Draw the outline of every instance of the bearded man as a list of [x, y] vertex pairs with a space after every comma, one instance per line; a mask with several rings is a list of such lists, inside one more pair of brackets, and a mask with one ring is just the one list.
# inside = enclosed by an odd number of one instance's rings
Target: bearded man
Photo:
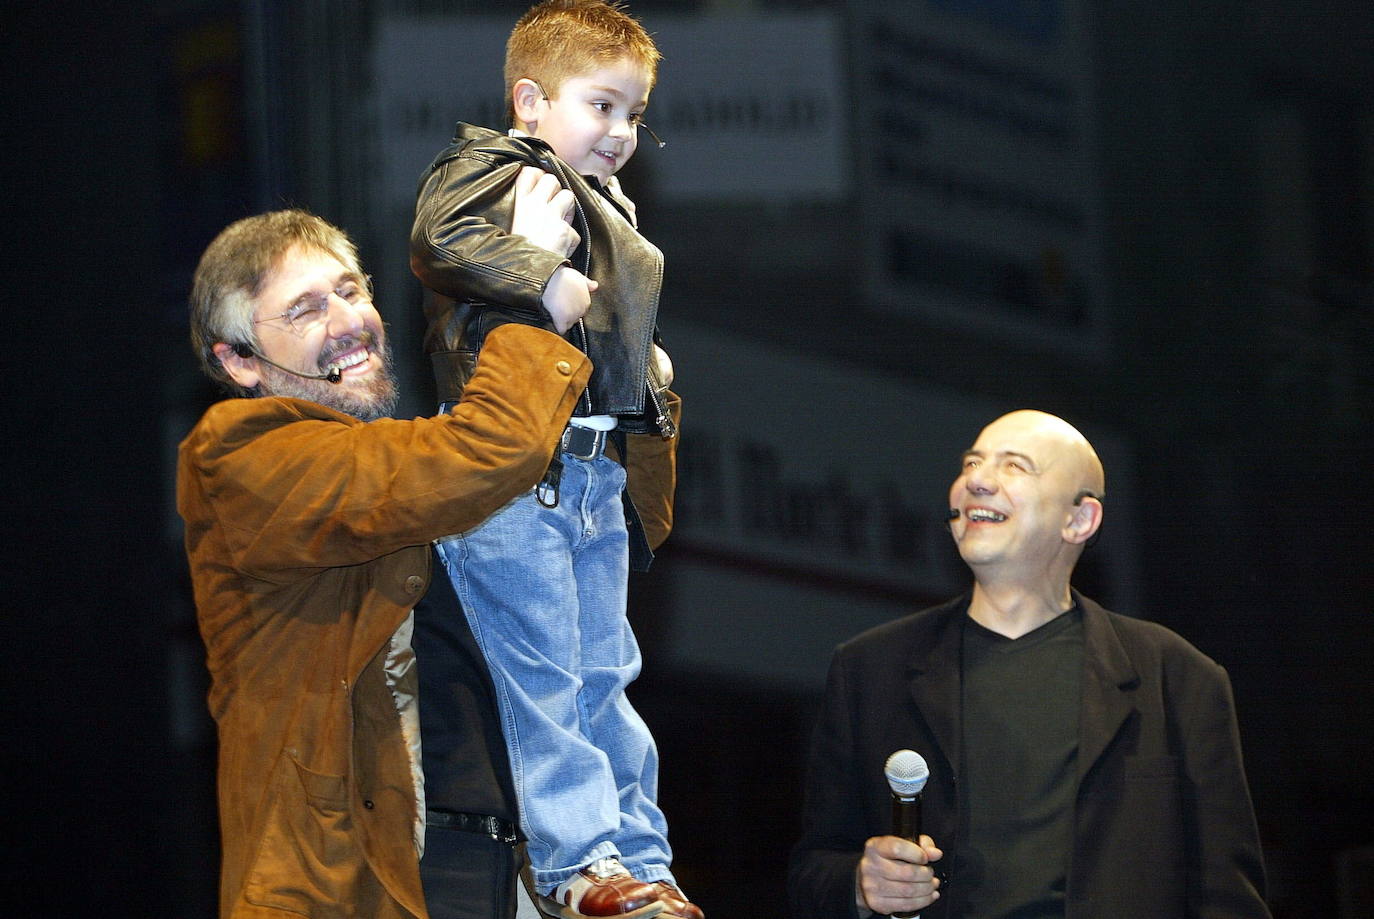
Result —
[[[430, 617], [429, 640], [443, 666], [417, 666], [427, 627], [417, 609], [431, 583], [431, 543], [470, 528], [542, 479], [591, 369], [585, 356], [555, 333], [514, 323], [492, 332], [460, 403], [434, 418], [391, 419], [397, 398], [384, 327], [353, 245], [341, 230], [307, 213], [290, 209], [233, 223], [209, 245], [196, 271], [191, 298], [192, 341], [206, 372], [241, 396], [212, 405], [180, 446], [177, 491], [199, 622], [212, 679], [209, 704], [219, 735], [218, 792], [222, 843], [220, 916], [429, 917], [420, 854], [443, 859], [441, 874], [476, 916], [513, 915], [517, 854], [509, 770], [489, 679], [459, 609]], [[443, 750], [457, 770], [433, 777], [423, 773], [417, 693], [423, 694], [425, 673], [439, 680], [430, 710], [443, 716]], [[564, 249], [570, 232], [557, 201], [536, 201], [527, 234]], [[460, 808], [437, 814], [425, 807], [425, 779], [432, 795]]]

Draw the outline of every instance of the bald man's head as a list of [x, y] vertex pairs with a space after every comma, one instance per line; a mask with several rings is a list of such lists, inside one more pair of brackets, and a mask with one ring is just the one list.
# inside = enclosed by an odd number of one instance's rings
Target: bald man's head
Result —
[[1071, 471], [1071, 480], [1077, 483], [1073, 492], [1087, 491], [1100, 497], [1105, 493], [1105, 473], [1102, 464], [1090, 442], [1072, 425], [1060, 417], [1037, 410], [1024, 409], [1009, 413], [997, 419], [984, 429], [981, 436], [1017, 436], [1043, 445], [1047, 458], [1054, 457]]
[[1093, 447], [1077, 429], [1059, 417], [1035, 410], [1021, 410], [1004, 415], [985, 427], [971, 448], [964, 455], [961, 473], [950, 489], [950, 507], [960, 512], [950, 527], [963, 557], [977, 571], [980, 565], [1017, 566], [1031, 576], [1046, 566], [1059, 566], [1067, 576], [1087, 540], [1096, 532], [1102, 521], [1101, 497], [1105, 489], [1104, 469]]

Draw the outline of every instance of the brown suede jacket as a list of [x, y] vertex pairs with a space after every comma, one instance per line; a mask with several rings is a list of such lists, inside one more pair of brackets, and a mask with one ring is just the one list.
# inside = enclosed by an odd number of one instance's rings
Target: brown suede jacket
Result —
[[[460, 404], [448, 415], [404, 421], [385, 419], [367, 424], [309, 401], [288, 398], [232, 399], [213, 405], [180, 446], [177, 491], [198, 614], [212, 680], [208, 703], [219, 730], [219, 801], [223, 850], [220, 911], [223, 917], [425, 917], [414, 834], [418, 813], [413, 775], [395, 699], [382, 671], [392, 639], [430, 583], [429, 541], [473, 526], [539, 480], [592, 369], [584, 355], [552, 333], [513, 324], [493, 333]], [[676, 442], [646, 435], [631, 468], [634, 496], [656, 542], [666, 536], [671, 517]]]

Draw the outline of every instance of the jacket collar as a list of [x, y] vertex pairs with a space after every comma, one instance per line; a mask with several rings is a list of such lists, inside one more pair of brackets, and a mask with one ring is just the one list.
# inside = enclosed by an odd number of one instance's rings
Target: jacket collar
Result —
[[1074, 592], [1075, 599], [1083, 611], [1085, 657], [1080, 706], [1080, 743], [1078, 755], [1078, 773], [1080, 781], [1103, 754], [1135, 707], [1131, 693], [1139, 684], [1140, 678], [1108, 614], [1100, 605]]
[[923, 719], [938, 748], [937, 754], [945, 759], [938, 767], [932, 762], [932, 771], [954, 776], [961, 761], [960, 698], [960, 647], [961, 623], [967, 612], [971, 596], [966, 594], [930, 611], [922, 620], [923, 627], [912, 635], [912, 652], [909, 657], [908, 686], [919, 716]]

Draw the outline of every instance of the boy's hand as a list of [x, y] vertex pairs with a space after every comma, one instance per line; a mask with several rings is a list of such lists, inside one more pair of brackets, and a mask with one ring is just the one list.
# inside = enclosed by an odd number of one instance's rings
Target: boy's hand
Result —
[[[516, 195], [512, 219], [511, 232], [525, 237], [535, 244], [563, 257], [570, 256], [581, 240], [570, 224], [575, 205], [574, 193], [561, 187], [556, 176], [535, 167], [527, 166], [521, 169], [515, 184]], [[541, 299], [559, 334], [564, 334], [585, 314], [590, 305], [590, 294], [597, 289], [597, 283], [566, 264], [556, 270], [546, 286]]]
[[562, 257], [569, 257], [581, 241], [570, 222], [576, 205], [572, 191], [561, 187], [557, 177], [536, 167], [526, 166], [521, 169], [515, 184], [515, 200], [512, 218], [511, 232], [525, 237], [533, 243]]
[[542, 295], [542, 304], [549, 314], [559, 334], [564, 334], [586, 313], [590, 305], [590, 296], [597, 288], [598, 284], [575, 269], [565, 265], [557, 269], [551, 277]]

